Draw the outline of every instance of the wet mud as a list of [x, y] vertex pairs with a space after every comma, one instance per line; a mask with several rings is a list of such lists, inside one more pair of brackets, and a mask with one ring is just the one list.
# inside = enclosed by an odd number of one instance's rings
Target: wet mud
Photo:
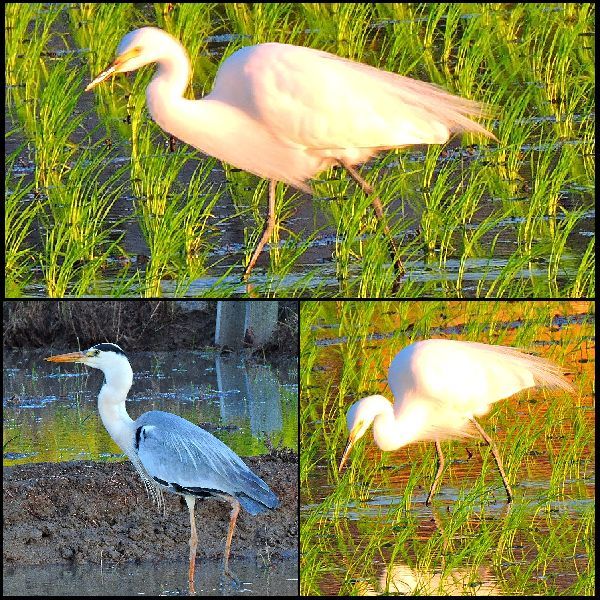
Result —
[[[187, 560], [190, 529], [188, 508], [180, 496], [164, 493], [165, 509], [159, 509], [148, 496], [139, 477], [130, 463], [100, 463], [82, 461], [65, 463], [42, 463], [4, 468], [3, 491], [3, 553], [5, 565], [81, 564], [86, 563], [120, 564], [129, 561]], [[253, 471], [267, 482], [280, 499], [280, 506], [275, 510], [255, 516], [240, 510], [231, 548], [231, 558], [258, 558], [266, 563], [298, 556], [298, 456], [291, 452], [277, 452], [267, 456], [249, 457], [243, 459]], [[206, 499], [196, 503], [196, 519], [199, 541], [197, 557], [222, 559], [229, 518], [230, 505], [217, 499]]]

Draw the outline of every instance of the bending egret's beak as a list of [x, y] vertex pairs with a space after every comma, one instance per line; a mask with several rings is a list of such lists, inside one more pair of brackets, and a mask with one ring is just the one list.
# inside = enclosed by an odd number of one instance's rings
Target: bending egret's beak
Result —
[[46, 361], [55, 362], [82, 362], [86, 357], [85, 352], [75, 352], [59, 355], [53, 356], [45, 358]]
[[339, 473], [341, 472], [343, 467], [345, 464], [353, 446], [356, 440], [355, 435], [355, 430], [352, 430], [349, 435], [349, 438], [339, 465], [338, 472]]

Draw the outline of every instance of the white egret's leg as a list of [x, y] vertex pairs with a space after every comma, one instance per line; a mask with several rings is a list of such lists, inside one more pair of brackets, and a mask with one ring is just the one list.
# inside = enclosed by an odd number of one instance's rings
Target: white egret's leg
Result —
[[405, 268], [400, 258], [398, 248], [391, 234], [383, 208], [383, 206], [379, 198], [375, 195], [373, 187], [364, 179], [360, 175], [352, 166], [344, 161], [340, 161], [340, 163], [361, 188], [365, 194], [371, 198], [372, 204], [379, 223], [382, 227], [388, 241], [390, 255], [395, 265], [398, 277], [405, 273]]
[[275, 180], [271, 180], [269, 184], [269, 196], [268, 213], [262, 236], [255, 248], [249, 263], [244, 272], [243, 279], [245, 282], [249, 278], [251, 271], [255, 264], [265, 244], [269, 241], [275, 225], [275, 212], [276, 186], [277, 182]]
[[504, 486], [507, 494], [508, 503], [511, 503], [514, 497], [507, 478], [503, 468], [502, 462], [499, 454], [495, 445], [491, 439], [486, 433], [482, 427], [473, 416], [472, 420], [477, 429], [483, 438], [487, 443], [490, 447], [492, 453], [494, 457], [503, 481]]
[[426, 505], [429, 505], [435, 493], [442, 475], [445, 464], [445, 460], [442, 452], [441, 447], [439, 440], [435, 440], [435, 444], [438, 457], [438, 469], [433, 483], [429, 493], [426, 501]]
[[236, 522], [240, 507], [240, 502], [235, 498], [230, 496], [226, 496], [232, 506], [232, 510], [230, 514], [230, 521], [224, 556], [224, 573], [234, 579], [236, 579], [229, 569], [229, 557], [231, 544]]
[[190, 548], [189, 563], [189, 578], [188, 576], [189, 590], [190, 594], [195, 594], [194, 580], [195, 568], [195, 563], [198, 539], [196, 530], [195, 519], [195, 497], [190, 495], [186, 495], [185, 498], [189, 511], [190, 515], [191, 533], [189, 543]]

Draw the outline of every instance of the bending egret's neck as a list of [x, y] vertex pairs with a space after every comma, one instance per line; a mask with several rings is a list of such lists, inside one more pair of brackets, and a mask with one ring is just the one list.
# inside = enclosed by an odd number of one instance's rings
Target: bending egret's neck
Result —
[[104, 372], [105, 382], [99, 393], [98, 400], [98, 408], [103, 424], [113, 439], [125, 453], [129, 453], [133, 443], [133, 422], [127, 413], [125, 402], [133, 381], [133, 374], [128, 361], [123, 358], [116, 366], [113, 362], [110, 369]]
[[188, 84], [190, 77], [190, 64], [188, 56], [183, 46], [173, 41], [169, 46], [164, 56], [158, 63], [158, 69], [156, 74], [153, 79], [161, 78], [165, 81], [173, 95], [183, 96]]
[[382, 451], [392, 451], [404, 446], [414, 441], [415, 435], [415, 424], [403, 418], [395, 418], [393, 406], [386, 398], [386, 403], [381, 405], [381, 409], [375, 417], [373, 423], [373, 432], [374, 438], [377, 444]]

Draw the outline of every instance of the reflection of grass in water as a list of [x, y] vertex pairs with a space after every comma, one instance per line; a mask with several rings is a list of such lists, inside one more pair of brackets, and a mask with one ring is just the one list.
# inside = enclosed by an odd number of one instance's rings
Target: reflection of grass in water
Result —
[[[265, 208], [265, 188], [256, 178], [225, 166], [226, 187], [215, 188], [216, 163], [181, 145], [174, 154], [165, 150], [165, 136], [147, 116], [143, 94], [153, 68], [130, 77], [121, 76], [83, 97], [82, 84], [110, 63], [121, 35], [143, 23], [154, 23], [180, 38], [192, 59], [194, 97], [208, 93], [221, 60], [243, 45], [275, 41], [311, 46], [446, 87], [455, 93], [494, 105], [493, 115], [481, 121], [495, 132], [500, 142], [471, 150], [465, 145], [483, 140], [467, 137], [458, 151], [440, 146], [383, 154], [362, 171], [376, 187], [391, 217], [392, 231], [400, 243], [409, 273], [400, 295], [579, 296], [594, 290], [593, 236], [588, 240], [593, 175], [594, 119], [594, 66], [590, 40], [592, 10], [589, 5], [477, 5], [466, 17], [463, 5], [259, 4], [176, 5], [171, 9], [133, 5], [7, 5], [6, 32], [7, 113], [10, 117], [11, 138], [26, 143], [32, 155], [20, 154], [34, 171], [24, 175], [7, 166], [7, 189], [16, 190], [35, 182], [37, 196], [24, 199], [36, 208], [20, 221], [9, 212], [10, 225], [18, 228], [19, 251], [12, 242], [6, 277], [11, 296], [40, 285], [49, 295], [108, 293], [114, 295], [160, 295], [167, 280], [169, 293], [185, 295], [195, 280], [208, 280], [206, 294], [239, 294], [238, 280], [244, 249], [221, 254], [222, 233], [241, 224], [245, 247], [261, 233]], [[390, 294], [394, 277], [384, 238], [378, 232], [368, 199], [338, 173], [324, 173], [315, 184], [314, 210], [321, 212], [337, 235], [334, 275], [329, 264], [302, 270], [297, 280], [290, 276], [319, 233], [317, 226], [303, 233], [290, 221], [298, 201], [294, 193], [278, 191], [278, 220], [266, 278], [257, 277], [255, 294], [377, 296]], [[99, 180], [103, 184], [124, 157], [128, 173], [109, 185], [105, 196], [136, 206], [134, 217], [150, 250], [150, 262], [129, 260], [115, 241], [114, 222], [92, 209], [81, 224], [103, 243], [93, 262], [84, 265], [89, 250], [67, 242], [72, 228], [66, 212], [48, 224], [42, 207], [52, 191], [71, 199], [80, 185], [69, 172], [92, 152], [98, 153], [97, 141], [113, 147]], [[41, 256], [35, 235], [20, 235], [49, 226], [55, 233], [42, 241]], [[220, 217], [214, 214], [223, 197], [231, 197], [233, 207]], [[192, 158], [201, 158], [194, 184], [189, 163]], [[232, 32], [229, 40], [216, 42], [210, 37], [225, 30]], [[78, 176], [85, 179], [91, 173], [79, 169]]]
[[[91, 370], [81, 365], [69, 365], [69, 377], [53, 378], [49, 388], [47, 376], [39, 376], [35, 370], [31, 371], [21, 389], [12, 383], [8, 388], [19, 391], [23, 398], [15, 401], [16, 408], [8, 407], [4, 435], [5, 466], [9, 466], [34, 462], [58, 462], [72, 460], [122, 460], [122, 451], [110, 436], [103, 425], [98, 412], [96, 398], [99, 391], [99, 381]], [[250, 414], [231, 418], [224, 423], [218, 403], [209, 403], [199, 408], [191, 394], [188, 401], [162, 404], [161, 398], [157, 397], [157, 405], [141, 408], [135, 400], [127, 400], [127, 411], [134, 420], [146, 411], [156, 409], [174, 413], [208, 430], [241, 456], [268, 454], [271, 450], [288, 449], [298, 452], [298, 414], [297, 389], [295, 383], [283, 384], [277, 370], [261, 366], [262, 377], [273, 382], [276, 390], [277, 413], [281, 414], [281, 428], [268, 431], [255, 422], [253, 431]], [[37, 411], [27, 408], [17, 408], [20, 402], [29, 403], [30, 399], [35, 402], [51, 403]], [[152, 380], [164, 375], [157, 369], [144, 383], [151, 394]], [[72, 406], [54, 405], [52, 398], [72, 398]], [[214, 393], [209, 386], [198, 395]]]
[[[593, 307], [559, 302], [381, 302], [310, 302], [303, 304], [301, 319], [301, 446], [302, 550], [301, 576], [302, 594], [321, 593], [360, 594], [384, 585], [392, 592], [392, 573], [403, 565], [427, 579], [430, 573], [445, 575], [437, 584], [452, 589], [452, 577], [468, 582], [467, 588], [473, 595], [485, 569], [504, 593], [529, 594], [592, 594], [593, 505], [589, 500], [594, 461], [593, 450], [594, 433], [590, 397], [593, 387]], [[339, 476], [336, 468], [346, 440], [345, 413], [352, 401], [373, 392], [391, 396], [386, 384], [387, 368], [395, 353], [412, 341], [429, 337], [448, 337], [509, 345], [530, 350], [562, 365], [577, 391], [575, 396], [531, 390], [497, 403], [483, 421], [486, 429], [496, 441], [517, 500], [507, 513], [502, 484], [487, 446], [476, 441], [442, 443], [448, 464], [441, 484], [454, 496], [448, 501], [439, 496], [430, 511], [423, 504], [437, 466], [435, 450], [432, 443], [416, 443], [393, 453], [380, 453], [369, 432], [356, 448], [347, 471]], [[552, 324], [553, 318], [583, 311], [591, 314], [579, 324]], [[315, 344], [328, 338], [338, 341], [331, 345]], [[384, 340], [368, 339], [371, 334], [384, 335]], [[466, 461], [466, 446], [475, 456]]]

